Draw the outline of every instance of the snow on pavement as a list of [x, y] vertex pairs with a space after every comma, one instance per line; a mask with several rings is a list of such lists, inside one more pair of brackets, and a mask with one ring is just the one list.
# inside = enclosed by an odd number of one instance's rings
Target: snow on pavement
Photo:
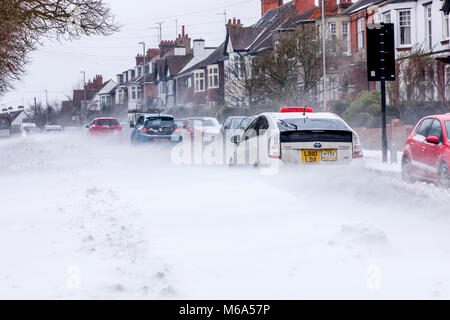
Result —
[[170, 160], [170, 149], [162, 147], [132, 147], [125, 141], [87, 139], [81, 132], [58, 134], [0, 141], [0, 251], [2, 255], [0, 267], [0, 298], [116, 299], [204, 299], [393, 298], [448, 298], [450, 294], [450, 248], [448, 192], [424, 183], [405, 185], [394, 170], [372, 170], [376, 163], [368, 156], [365, 167], [331, 168], [317, 167], [286, 169], [273, 176], [263, 176], [255, 169], [232, 169], [214, 166], [174, 166]]

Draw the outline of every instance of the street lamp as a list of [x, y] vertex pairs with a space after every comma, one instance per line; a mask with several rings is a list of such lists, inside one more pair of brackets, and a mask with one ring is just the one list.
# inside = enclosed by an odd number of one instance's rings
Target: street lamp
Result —
[[143, 97], [143, 106], [144, 110], [142, 111], [146, 111], [147, 110], [146, 101], [146, 49], [145, 42], [139, 42], [139, 44], [143, 46], [143, 86], [142, 99]]
[[85, 71], [83, 71], [79, 72], [83, 74], [83, 100], [82, 104], [83, 120], [84, 121], [83, 125], [86, 125], [86, 91], [86, 86]]
[[325, 33], [325, 15], [324, 4], [324, 0], [321, 0], [321, 4], [322, 8], [321, 7], [322, 13], [322, 43], [323, 49], [322, 47], [323, 53], [323, 75], [324, 101], [324, 111], [328, 111], [327, 108], [327, 94], [326, 73], [326, 54]]
[[45, 92], [46, 98], [46, 106], [45, 111], [46, 109], [46, 120], [45, 124], [49, 123], [48, 122], [48, 90], [42, 90]]

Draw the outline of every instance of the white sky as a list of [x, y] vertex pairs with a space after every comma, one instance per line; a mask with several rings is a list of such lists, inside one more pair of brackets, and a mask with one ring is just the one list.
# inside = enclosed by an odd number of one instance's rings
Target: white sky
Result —
[[260, 17], [260, 0], [164, 0], [160, 1], [150, 0], [108, 0], [118, 22], [123, 26], [120, 32], [108, 37], [101, 37], [85, 38], [72, 42], [56, 42], [46, 41], [44, 45], [32, 54], [32, 63], [26, 66], [27, 73], [11, 92], [0, 98], [0, 106], [10, 106], [15, 107], [23, 104], [27, 105], [32, 102], [34, 97], [39, 101], [45, 101], [45, 95], [44, 90], [48, 90], [49, 102], [55, 99], [65, 100], [65, 94], [72, 95], [72, 90], [82, 86], [82, 70], [86, 71], [86, 80], [90, 79], [97, 74], [102, 74], [105, 81], [109, 79], [115, 79], [116, 74], [135, 66], [135, 55], [142, 52], [142, 46], [137, 43], [145, 40], [147, 47], [156, 47], [158, 43], [158, 31], [155, 22], [163, 21], [163, 40], [175, 40], [175, 19], [178, 19], [178, 33], [181, 33], [181, 26], [186, 24], [186, 31], [192, 39], [201, 38], [206, 39], [206, 46], [218, 46], [225, 38], [225, 22], [223, 13], [226, 9], [228, 18], [240, 18], [245, 26], [252, 24]]

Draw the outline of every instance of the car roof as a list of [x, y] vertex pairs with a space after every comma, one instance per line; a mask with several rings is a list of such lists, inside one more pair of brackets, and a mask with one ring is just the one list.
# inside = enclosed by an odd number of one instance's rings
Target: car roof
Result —
[[108, 117], [101, 117], [97, 118], [94, 118], [94, 120], [118, 120], [116, 118]]
[[294, 112], [290, 113], [265, 113], [261, 115], [268, 115], [272, 116], [275, 120], [284, 119], [301, 119], [305, 118], [314, 119], [331, 119], [329, 120], [336, 119], [341, 119], [340, 117], [333, 113], [326, 112], [308, 113], [297, 112]]
[[203, 120], [212, 119], [217, 120], [216, 118], [210, 117], [190, 117], [186, 119], [189, 120]]
[[450, 113], [445, 113], [447, 114], [442, 114], [432, 115], [425, 117], [424, 118], [424, 119], [429, 118], [434, 118], [444, 121], [450, 121]]
[[174, 119], [172, 118], [175, 118], [171, 115], [167, 114], [162, 114], [163, 113], [159, 114], [149, 114], [145, 115], [146, 120], [147, 119], [149, 118], [162, 117], [166, 117]]

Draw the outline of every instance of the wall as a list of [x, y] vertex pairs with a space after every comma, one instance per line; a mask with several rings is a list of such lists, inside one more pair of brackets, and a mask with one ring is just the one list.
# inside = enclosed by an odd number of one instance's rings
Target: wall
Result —
[[[363, 149], [374, 150], [381, 150], [381, 128], [375, 128], [371, 129], [365, 128], [353, 128], [360, 136]], [[402, 151], [405, 145], [407, 139], [411, 133], [414, 127], [412, 126], [394, 126], [388, 125], [387, 129], [388, 143], [388, 147], [390, 148], [392, 141], [395, 142], [398, 151]]]

